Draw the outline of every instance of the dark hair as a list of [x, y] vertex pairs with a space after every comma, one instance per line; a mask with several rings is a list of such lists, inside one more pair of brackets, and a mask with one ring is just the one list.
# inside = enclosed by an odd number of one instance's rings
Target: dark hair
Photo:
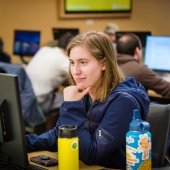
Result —
[[117, 40], [117, 46], [116, 44], [117, 52], [117, 53], [121, 54], [125, 54], [133, 56], [135, 54], [135, 50], [137, 47], [141, 49], [142, 49], [142, 44], [138, 36], [132, 33], [127, 33], [123, 35]]
[[3, 49], [3, 41], [1, 37], [0, 38], [0, 51], [4, 50]]
[[69, 32], [68, 32], [64, 34], [59, 38], [57, 46], [60, 48], [66, 49], [66, 48], [68, 44], [74, 36]]

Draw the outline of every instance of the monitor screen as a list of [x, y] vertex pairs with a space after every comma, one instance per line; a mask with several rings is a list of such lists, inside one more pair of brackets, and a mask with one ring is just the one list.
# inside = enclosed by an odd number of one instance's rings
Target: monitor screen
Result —
[[53, 36], [54, 40], [57, 40], [61, 37], [66, 33], [68, 32], [72, 34], [74, 36], [75, 36], [80, 33], [79, 29], [77, 28], [52, 28]]
[[16, 75], [0, 73], [0, 83], [1, 81], [0, 90], [0, 142], [0, 162], [4, 162], [8, 164], [8, 166], [10, 165], [22, 167], [28, 167], [28, 163], [29, 164], [27, 155], [25, 138], [24, 125], [22, 118], [22, 116], [20, 98], [18, 81], [18, 77]]
[[21, 56], [33, 56], [38, 50], [40, 46], [40, 31], [36, 31], [22, 30], [15, 30], [14, 33], [13, 51], [13, 54]]
[[146, 65], [150, 68], [154, 70], [166, 72], [170, 72], [170, 36], [148, 36], [147, 39], [145, 51], [144, 61], [145, 65]]
[[117, 39], [121, 36], [126, 33], [133, 33], [137, 35], [140, 39], [142, 44], [142, 47], [145, 48], [146, 44], [146, 40], [147, 36], [150, 36], [151, 35], [151, 31], [119, 31], [117, 32], [116, 33]]

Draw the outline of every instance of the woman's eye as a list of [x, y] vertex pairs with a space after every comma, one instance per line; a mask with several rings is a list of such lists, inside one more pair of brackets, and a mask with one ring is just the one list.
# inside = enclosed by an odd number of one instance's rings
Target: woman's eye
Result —
[[88, 63], [86, 62], [88, 61], [81, 61], [81, 65], [82, 63], [83, 65]]
[[74, 65], [74, 62], [72, 61], [70, 61], [70, 65]]

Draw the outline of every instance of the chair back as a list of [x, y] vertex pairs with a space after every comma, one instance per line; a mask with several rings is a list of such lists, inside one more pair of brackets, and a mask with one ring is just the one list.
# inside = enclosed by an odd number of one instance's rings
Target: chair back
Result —
[[165, 157], [167, 150], [168, 137], [169, 133], [170, 115], [170, 104], [159, 104], [151, 103], [148, 115], [147, 120], [150, 124], [150, 130], [152, 134], [152, 167], [163, 167], [165, 162]]

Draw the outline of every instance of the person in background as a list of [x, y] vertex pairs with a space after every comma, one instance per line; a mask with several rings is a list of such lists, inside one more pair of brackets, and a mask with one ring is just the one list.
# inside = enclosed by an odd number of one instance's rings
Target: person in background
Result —
[[146, 90], [150, 89], [153, 90], [159, 94], [166, 97], [170, 97], [170, 82], [163, 80], [159, 75], [149, 68], [143, 64], [142, 59], [142, 45], [140, 40], [138, 36], [132, 33], [128, 33], [123, 35], [118, 39], [117, 44], [117, 54], [118, 52], [117, 59], [118, 65], [119, 65], [123, 72], [126, 76], [132, 76], [146, 88]]
[[109, 37], [112, 42], [114, 47], [116, 47], [116, 42], [117, 40], [116, 33], [119, 29], [118, 25], [117, 25], [113, 23], [108, 23], [104, 31]]
[[9, 55], [10, 54], [7, 54], [4, 50], [4, 43], [1, 37], [0, 38], [0, 62], [11, 63], [11, 59]]
[[0, 73], [3, 73], [17, 75], [18, 77], [19, 88], [21, 101], [22, 112], [22, 116], [24, 121], [24, 125], [31, 127], [38, 125], [39, 125], [45, 122], [45, 116], [44, 116], [42, 111], [39, 107], [37, 103], [37, 100], [31, 84], [31, 82], [24, 68], [19, 64], [14, 64], [2, 62], [0, 62]]
[[65, 49], [68, 43], [73, 37], [73, 35], [69, 33], [65, 33], [58, 41], [58, 43], [54, 46], [45, 46], [39, 49], [39, 51], [35, 54], [30, 62], [26, 67], [26, 71], [31, 81], [36, 97], [42, 108], [45, 113], [55, 108], [59, 108], [63, 100], [63, 96], [62, 93], [58, 92], [57, 89], [63, 84], [67, 82], [68, 78], [68, 74], [69, 62], [68, 57], [66, 54]]
[[145, 120], [147, 115], [150, 102], [143, 86], [139, 84], [132, 78], [124, 78], [120, 72], [117, 64], [115, 51], [109, 38], [105, 33], [101, 32], [90, 31], [85, 33], [80, 34], [73, 38], [67, 47], [67, 53], [70, 61], [69, 68], [70, 77], [72, 85], [69, 86], [64, 89], [64, 101], [60, 109], [60, 115], [55, 127], [47, 132], [40, 135], [30, 134], [26, 136], [27, 147], [29, 152], [37, 150], [57, 150], [58, 127], [62, 125], [76, 125], [78, 129], [79, 147], [80, 145], [79, 156], [80, 160], [87, 164], [95, 164], [106, 167], [125, 169], [126, 165], [125, 140], [126, 133], [129, 129], [129, 123], [131, 122], [133, 115], [133, 109], [139, 109], [141, 118]]

